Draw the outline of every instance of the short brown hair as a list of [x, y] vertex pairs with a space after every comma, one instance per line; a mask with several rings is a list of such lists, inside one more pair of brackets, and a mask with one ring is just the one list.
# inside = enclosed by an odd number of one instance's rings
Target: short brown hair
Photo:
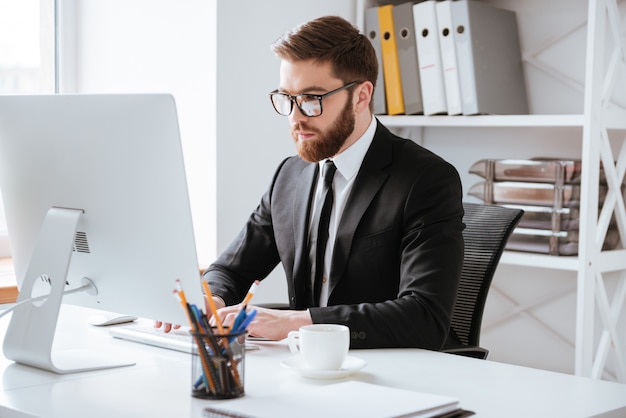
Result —
[[319, 63], [332, 63], [334, 76], [346, 83], [354, 81], [370, 81], [375, 87], [378, 71], [378, 63], [375, 51], [369, 39], [348, 21], [338, 16], [324, 16], [302, 24], [285, 33], [272, 44], [272, 49], [278, 57], [286, 61], [295, 62], [313, 59]]

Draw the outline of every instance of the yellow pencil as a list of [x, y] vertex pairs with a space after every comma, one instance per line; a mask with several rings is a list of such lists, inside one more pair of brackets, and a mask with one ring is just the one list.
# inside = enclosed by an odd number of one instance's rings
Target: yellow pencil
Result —
[[185, 307], [187, 306], [187, 302], [186, 297], [182, 288], [182, 285], [180, 279], [176, 279], [176, 290], [179, 296], [180, 296], [181, 302]]
[[210, 289], [206, 280], [201, 280], [202, 284], [208, 303], [212, 315], [215, 320], [216, 325], [221, 335], [224, 333], [223, 325], [219, 316], [217, 313], [217, 308], [213, 299], [212, 293]]
[[192, 332], [195, 333], [194, 338], [198, 348], [198, 352], [204, 374], [203, 373], [204, 380], [210, 390], [216, 393], [216, 386], [210, 371], [209, 360], [205, 357], [206, 353], [203, 348], [203, 344], [198, 334], [200, 331], [195, 325], [195, 323], [189, 311], [189, 307], [179, 279], [176, 280], [177, 287], [174, 291], [174, 295], [177, 296], [179, 301], [186, 313], [189, 321]]
[[249, 290], [242, 303], [242, 307], [245, 308], [249, 303], [252, 298], [253, 297], [256, 290], [259, 285], [260, 281], [259, 280], [255, 280], [251, 286]]
[[[213, 299], [213, 296], [207, 281], [202, 279], [201, 281], [213, 318], [215, 318], [215, 322], [220, 334], [225, 336], [223, 325], [219, 316], [217, 313], [217, 308]], [[232, 373], [235, 383], [238, 387], [241, 385], [240, 378], [237, 368], [237, 362], [233, 360], [231, 366]], [[227, 348], [229, 347], [228, 338], [221, 337], [220, 342]]]

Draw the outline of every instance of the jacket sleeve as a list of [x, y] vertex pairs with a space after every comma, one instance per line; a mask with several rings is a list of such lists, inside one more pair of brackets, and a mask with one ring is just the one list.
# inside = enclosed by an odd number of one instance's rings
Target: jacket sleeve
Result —
[[275, 180], [284, 164], [286, 159], [278, 168], [269, 188], [262, 197], [260, 203], [250, 216], [242, 229], [231, 243], [215, 262], [211, 264], [204, 274], [213, 294], [222, 298], [227, 306], [241, 302], [252, 284], [256, 280], [262, 280], [267, 277], [280, 261], [273, 230], [271, 207], [271, 198]]

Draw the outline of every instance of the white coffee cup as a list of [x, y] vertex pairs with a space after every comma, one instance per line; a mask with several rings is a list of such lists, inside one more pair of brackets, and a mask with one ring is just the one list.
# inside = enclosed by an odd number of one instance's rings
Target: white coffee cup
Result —
[[309, 368], [315, 370], [340, 370], [349, 350], [350, 338], [349, 327], [337, 324], [313, 324], [300, 327], [298, 331], [293, 331], [289, 332], [288, 337], [289, 346], [292, 353], [301, 355], [305, 365]]

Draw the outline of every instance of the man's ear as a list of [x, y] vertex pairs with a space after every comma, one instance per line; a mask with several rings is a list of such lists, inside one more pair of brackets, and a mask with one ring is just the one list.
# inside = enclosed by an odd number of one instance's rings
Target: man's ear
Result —
[[368, 109], [372, 99], [373, 89], [374, 88], [372, 82], [366, 81], [359, 85], [355, 93], [356, 100], [355, 101], [355, 111], [360, 112]]

